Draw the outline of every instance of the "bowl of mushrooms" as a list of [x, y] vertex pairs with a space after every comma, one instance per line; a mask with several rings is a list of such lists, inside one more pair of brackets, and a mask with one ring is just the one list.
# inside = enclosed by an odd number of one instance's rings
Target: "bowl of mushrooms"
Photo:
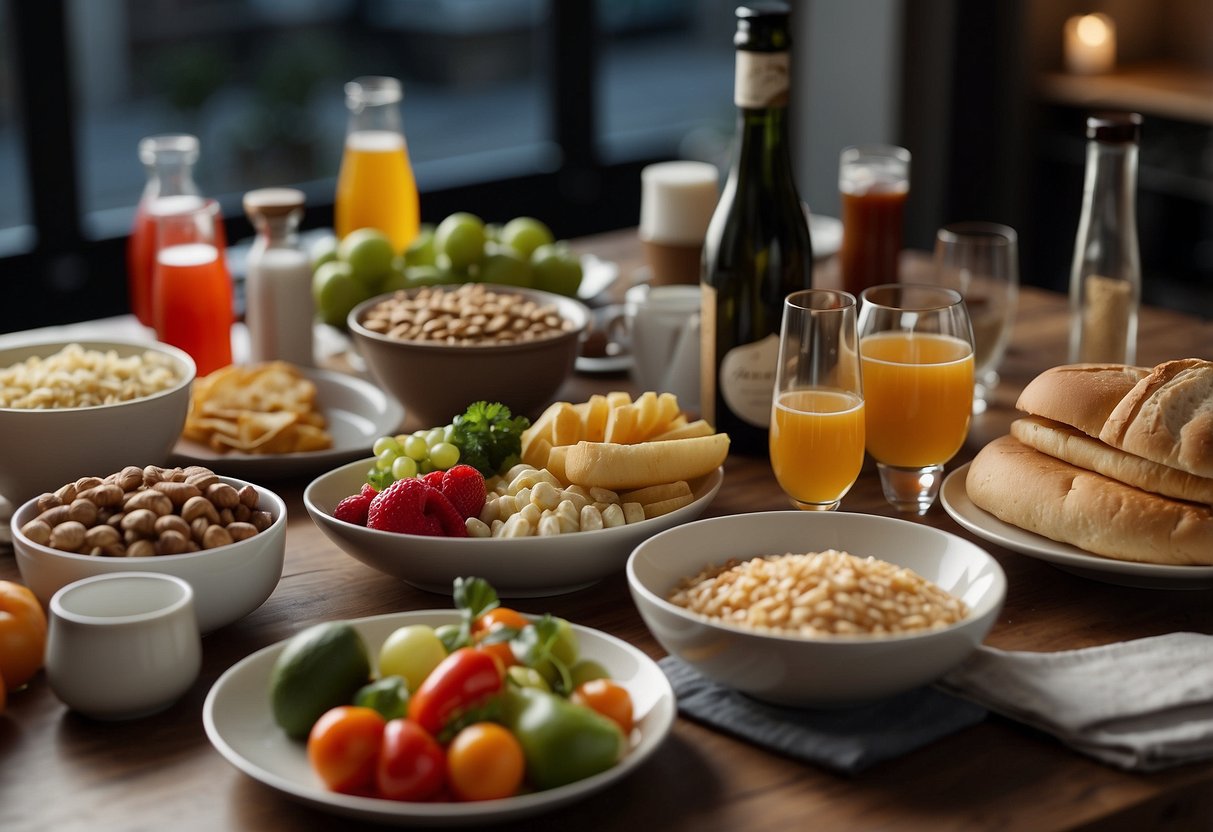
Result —
[[184, 579], [193, 586], [199, 626], [204, 634], [233, 622], [256, 610], [273, 592], [281, 576], [285, 551], [286, 506], [279, 496], [249, 482], [218, 476], [204, 467], [172, 468], [130, 466], [104, 476], [85, 476], [28, 500], [15, 511], [11, 523], [14, 552], [22, 579], [45, 606], [59, 588], [80, 579], [106, 573], [132, 571], [165, 573]]

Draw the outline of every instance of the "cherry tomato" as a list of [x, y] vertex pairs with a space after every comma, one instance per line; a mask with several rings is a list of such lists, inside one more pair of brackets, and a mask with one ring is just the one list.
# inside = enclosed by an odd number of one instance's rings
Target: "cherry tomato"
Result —
[[520, 613], [512, 609], [503, 607], [497, 607], [480, 616], [473, 622], [472, 633], [474, 637], [480, 637], [487, 633], [504, 626], [519, 630], [532, 623], [529, 619]]
[[460, 800], [487, 800], [508, 797], [515, 794], [522, 782], [525, 770], [525, 757], [520, 743], [506, 728], [494, 723], [483, 722], [470, 725], [457, 734], [447, 749], [447, 778], [453, 794]]
[[483, 701], [500, 690], [502, 686], [503, 668], [492, 654], [471, 648], [462, 648], [452, 653], [437, 666], [414, 692], [408, 704], [408, 718], [417, 722], [430, 734], [438, 734], [451, 717]]
[[385, 721], [379, 713], [370, 708], [354, 706], [339, 706], [324, 713], [311, 729], [307, 744], [308, 758], [313, 768], [330, 790], [350, 794], [371, 794], [385, 728]]
[[446, 761], [444, 752], [432, 735], [413, 719], [395, 719], [388, 722], [385, 729], [375, 779], [379, 796], [395, 800], [418, 801], [425, 800], [437, 794], [444, 786], [446, 774]]
[[574, 702], [590, 708], [615, 722], [621, 728], [625, 735], [630, 733], [634, 723], [633, 706], [630, 695], [626, 689], [608, 679], [599, 679], [588, 681], [576, 688], [570, 698]]
[[518, 664], [518, 661], [508, 643], [503, 641], [489, 644], [480, 643], [487, 634], [506, 627], [519, 631], [531, 623], [525, 616], [510, 608], [497, 607], [482, 615], [474, 621], [472, 630], [473, 638], [479, 648], [495, 655], [505, 669]]
[[47, 622], [45, 614], [38, 600], [28, 588], [15, 582], [0, 581], [0, 675], [10, 692], [26, 684], [43, 665], [47, 634]]

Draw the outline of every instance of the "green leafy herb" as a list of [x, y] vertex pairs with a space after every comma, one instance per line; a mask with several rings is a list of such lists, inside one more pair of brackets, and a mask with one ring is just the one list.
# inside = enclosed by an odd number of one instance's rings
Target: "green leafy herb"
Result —
[[476, 577], [461, 578], [454, 579], [453, 590], [453, 604], [460, 613], [461, 620], [457, 627], [441, 628], [439, 635], [448, 653], [471, 644], [471, 628], [477, 618], [500, 605], [499, 599], [495, 590], [487, 580]]
[[473, 466], [488, 478], [500, 472], [506, 462], [519, 456], [521, 452], [521, 435], [531, 422], [524, 416], [514, 417], [508, 407], [498, 402], [491, 403], [481, 401], [470, 404], [465, 413], [454, 418], [451, 442], [460, 449], [460, 462]]
[[381, 470], [376, 467], [372, 467], [368, 472], [365, 480], [380, 492], [396, 481], [390, 469], [386, 470]]
[[516, 658], [525, 666], [538, 669], [542, 667], [550, 668], [548, 679], [553, 691], [563, 696], [568, 696], [573, 690], [572, 675], [568, 666], [555, 655], [554, 647], [558, 640], [560, 622], [549, 614], [545, 614], [541, 619], [519, 631], [511, 641], [511, 647]]

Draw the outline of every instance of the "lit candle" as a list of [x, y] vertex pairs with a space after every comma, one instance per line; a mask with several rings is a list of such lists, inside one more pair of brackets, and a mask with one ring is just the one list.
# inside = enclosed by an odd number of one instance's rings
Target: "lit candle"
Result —
[[1066, 69], [1073, 74], [1099, 74], [1111, 71], [1115, 66], [1116, 38], [1115, 25], [1107, 15], [1097, 13], [1069, 18], [1065, 25], [1064, 53]]

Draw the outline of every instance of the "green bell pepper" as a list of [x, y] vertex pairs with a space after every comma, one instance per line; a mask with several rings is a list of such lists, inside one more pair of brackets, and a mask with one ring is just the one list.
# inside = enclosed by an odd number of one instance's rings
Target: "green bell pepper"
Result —
[[503, 721], [519, 741], [525, 755], [527, 779], [538, 789], [549, 789], [580, 780], [611, 768], [618, 762], [625, 748], [625, 738], [616, 723], [592, 710], [536, 688], [511, 686], [502, 694]]

